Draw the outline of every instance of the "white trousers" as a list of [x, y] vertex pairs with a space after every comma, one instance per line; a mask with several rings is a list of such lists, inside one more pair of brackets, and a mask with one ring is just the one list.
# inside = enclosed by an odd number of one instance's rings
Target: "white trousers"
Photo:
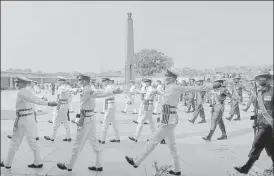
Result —
[[139, 123], [140, 119], [144, 112], [144, 105], [142, 99], [139, 107], [138, 114], [137, 122]]
[[161, 106], [160, 105], [160, 104], [162, 101], [163, 96], [158, 96], [158, 99], [155, 103], [154, 111], [153, 112], [157, 114], [159, 111]]
[[67, 114], [68, 112], [68, 108], [60, 108], [60, 110], [56, 110], [56, 114], [54, 119], [53, 117], [53, 132], [51, 138], [51, 139], [55, 139], [57, 132], [61, 124], [62, 121], [64, 126], [65, 127], [66, 133], [66, 139], [71, 138], [70, 126], [69, 123]]
[[158, 143], [164, 139], [165, 139], [166, 142], [171, 156], [172, 158], [172, 164], [174, 168], [174, 171], [177, 172], [181, 171], [179, 157], [176, 146], [174, 132], [176, 125], [177, 124], [171, 124], [167, 125], [160, 125], [157, 129], [153, 134], [151, 139], [148, 142], [144, 150], [138, 157], [134, 158], [134, 162], [138, 167], [142, 162], [155, 148], [158, 144]]
[[77, 126], [76, 140], [73, 146], [71, 160], [70, 158], [70, 162], [67, 166], [68, 169], [72, 169], [74, 166], [79, 155], [79, 154], [82, 150], [87, 140], [88, 140], [91, 145], [96, 156], [95, 163], [95, 167], [102, 167], [102, 154], [103, 150], [102, 146], [98, 141], [96, 138], [96, 116], [94, 115], [91, 117], [86, 117], [84, 121], [83, 127], [79, 127]]
[[116, 121], [116, 117], [114, 116], [116, 116], [115, 112], [116, 108], [115, 107], [113, 108], [108, 108], [105, 113], [104, 116], [103, 122], [101, 130], [101, 141], [105, 141], [107, 136], [107, 132], [110, 124], [111, 122], [112, 127], [113, 127], [116, 138], [116, 139], [120, 139], [118, 127]]
[[129, 106], [132, 107], [133, 107], [133, 112], [136, 113], [137, 113], [137, 111], [135, 107], [134, 108], [134, 103], [133, 103], [130, 105], [126, 103], [124, 110], [124, 112], [127, 112]]
[[42, 164], [42, 159], [40, 154], [40, 150], [37, 144], [37, 142], [35, 138], [37, 137], [37, 125], [34, 118], [34, 114], [32, 115], [21, 117], [20, 118], [18, 122], [18, 128], [16, 128], [13, 132], [13, 136], [11, 140], [9, 150], [7, 159], [5, 163], [5, 166], [9, 167], [11, 166], [15, 156], [15, 154], [19, 148], [20, 145], [25, 135], [26, 137], [26, 139], [29, 146], [33, 152], [34, 159], [34, 163], [35, 165], [39, 165]]
[[148, 120], [149, 121], [149, 125], [152, 132], [156, 131], [155, 125], [154, 122], [152, 118], [152, 111], [143, 111], [142, 116], [141, 114], [139, 121], [137, 122], [139, 122], [137, 126], [137, 128], [135, 134], [135, 139], [137, 139], [137, 141], [141, 133], [144, 123], [144, 122]]

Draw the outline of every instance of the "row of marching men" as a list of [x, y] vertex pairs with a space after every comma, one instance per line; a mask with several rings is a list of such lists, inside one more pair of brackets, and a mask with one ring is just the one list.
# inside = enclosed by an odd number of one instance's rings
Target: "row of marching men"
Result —
[[[173, 169], [168, 172], [173, 175], [181, 175], [181, 170], [178, 152], [177, 151], [174, 132], [179, 120], [177, 108], [181, 94], [215, 90], [216, 94], [212, 108], [212, 121], [209, 135], [203, 138], [209, 142], [217, 124], [221, 127], [223, 124], [222, 119], [224, 108], [224, 100], [228, 97], [234, 96], [223, 86], [224, 79], [216, 79], [212, 85], [211, 83], [201, 86], [180, 86], [175, 83], [178, 75], [174, 72], [167, 70], [165, 77], [165, 91], [158, 91], [150, 88], [151, 80], [147, 79], [142, 81], [148, 86], [148, 88], [142, 102], [142, 110], [135, 135], [130, 139], [136, 141], [141, 130], [145, 120], [149, 120], [152, 131], [153, 132], [146, 145], [142, 153], [134, 158], [127, 156], [125, 158], [128, 163], [134, 167], [137, 168], [141, 163], [164, 138], [172, 157]], [[123, 92], [118, 88], [107, 92], [93, 91], [89, 85], [90, 77], [81, 74], [78, 79], [82, 89], [80, 96], [80, 112], [78, 117], [75, 121], [77, 124], [77, 129], [76, 140], [74, 144], [70, 161], [67, 163], [57, 163], [58, 168], [69, 171], [72, 170], [79, 154], [83, 148], [86, 140], [89, 140], [96, 155], [96, 161], [94, 166], [87, 168], [94, 171], [102, 171], [102, 156], [104, 140], [106, 133], [102, 133], [100, 140], [97, 140], [95, 135], [96, 129], [96, 118], [94, 112], [95, 102], [95, 98], [100, 98], [107, 97], [109, 107], [106, 111], [103, 123], [103, 126], [115, 123], [115, 115], [114, 111], [115, 105], [115, 95]], [[17, 96], [16, 107], [18, 120], [15, 121], [13, 135], [10, 146], [7, 161], [1, 163], [1, 167], [11, 168], [13, 158], [20, 145], [22, 138], [26, 135], [29, 144], [34, 153], [34, 163], [28, 166], [32, 168], [39, 168], [43, 167], [39, 149], [36, 143], [37, 129], [32, 107], [35, 104], [53, 106], [57, 106], [57, 112], [63, 121], [67, 119], [68, 101], [68, 94], [60, 89], [60, 95], [57, 102], [50, 102], [34, 96], [26, 88], [29, 81], [25, 78], [19, 77], [18, 81], [19, 85], [19, 92]], [[273, 161], [273, 141], [273, 88], [269, 87], [266, 80], [271, 77], [266, 73], [261, 73], [256, 78], [262, 87], [261, 91], [258, 98], [259, 110], [258, 118], [260, 123], [258, 123], [258, 130], [249, 158], [250, 158], [244, 166], [234, 168], [241, 173], [247, 173], [253, 164], [258, 158], [264, 147]], [[161, 112], [158, 127], [153, 126], [152, 116], [153, 106], [153, 97], [157, 94], [163, 96], [161, 103]], [[117, 136], [114, 142], [121, 142]], [[103, 127], [101, 129], [108, 129]]]

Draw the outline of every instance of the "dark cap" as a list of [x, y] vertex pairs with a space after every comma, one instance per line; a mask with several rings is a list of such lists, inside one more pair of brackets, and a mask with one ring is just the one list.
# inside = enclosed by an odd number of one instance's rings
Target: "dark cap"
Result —
[[33, 81], [21, 75], [17, 75], [14, 81], [15, 82], [23, 82], [28, 83]]
[[218, 82], [223, 81], [221, 82], [226, 81], [221, 77], [217, 77], [214, 81], [214, 82]]
[[242, 78], [238, 75], [233, 78], [234, 79], [240, 79]]
[[83, 74], [79, 74], [77, 77], [78, 80], [90, 80], [90, 76]]
[[168, 77], [173, 77], [177, 78], [178, 76], [178, 74], [173, 71], [172, 71], [168, 69], [167, 70], [165, 76]]

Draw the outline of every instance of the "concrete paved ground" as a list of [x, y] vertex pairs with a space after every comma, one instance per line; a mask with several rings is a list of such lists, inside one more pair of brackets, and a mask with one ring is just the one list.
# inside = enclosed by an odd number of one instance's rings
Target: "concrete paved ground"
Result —
[[[133, 134], [136, 128], [136, 124], [131, 121], [137, 117], [129, 112], [125, 115], [120, 112], [124, 107], [124, 97], [121, 95], [117, 95], [117, 119], [120, 131], [121, 139], [121, 143], [117, 144], [106, 143], [103, 155], [103, 163], [104, 170], [100, 173], [90, 171], [86, 168], [93, 163], [94, 155], [91, 146], [87, 143], [79, 157], [72, 172], [68, 172], [60, 170], [56, 167], [56, 163], [62, 161], [68, 161], [71, 155], [72, 146], [75, 140], [76, 125], [71, 122], [71, 128], [73, 141], [68, 143], [61, 140], [64, 136], [64, 127], [60, 126], [55, 142], [46, 141], [43, 136], [52, 134], [52, 124], [46, 122], [52, 118], [53, 107], [42, 107], [44, 113], [38, 117], [39, 143], [45, 166], [41, 169], [30, 169], [26, 166], [33, 162], [32, 152], [24, 139], [16, 155], [11, 170], [1, 168], [1, 175], [10, 175], [14, 176], [21, 175], [50, 175], [55, 176], [60, 175], [99, 176], [152, 176], [156, 172], [152, 165], [155, 160], [160, 164], [171, 164], [171, 159], [166, 145], [158, 145], [155, 149], [140, 166], [136, 169], [129, 165], [124, 158], [125, 155], [136, 156], [140, 153], [146, 144], [145, 139], [150, 133], [149, 127], [145, 126], [138, 143], [134, 143], [126, 137]], [[230, 174], [227, 171], [233, 172], [232, 166], [244, 163], [250, 150], [253, 139], [252, 123], [249, 119], [251, 114], [252, 106], [249, 112], [245, 113], [241, 111], [242, 117], [241, 121], [233, 121], [229, 122], [225, 120], [225, 123], [229, 139], [224, 141], [218, 141], [215, 139], [221, 135], [218, 126], [213, 138], [212, 142], [208, 143], [202, 140], [201, 137], [207, 135], [209, 131], [210, 122], [209, 105], [205, 104], [207, 123], [203, 124], [190, 124], [187, 120], [193, 114], [188, 114], [184, 112], [186, 108], [183, 106], [179, 106], [179, 111], [180, 121], [176, 129], [176, 140], [181, 162], [182, 171], [185, 176], [226, 176]], [[1, 160], [6, 159], [10, 140], [5, 136], [12, 133], [14, 114], [15, 101], [16, 95], [15, 91], [1, 91]], [[256, 171], [268, 168], [272, 164], [264, 151], [254, 167]], [[103, 115], [99, 113], [96, 114], [97, 122], [97, 135], [99, 138], [101, 125], [99, 121], [103, 119]], [[73, 107], [76, 112], [79, 108], [79, 95], [73, 97]], [[101, 112], [103, 99], [97, 99], [96, 110]], [[113, 130], [111, 125], [108, 134], [108, 140], [113, 137]], [[46, 95], [50, 101], [56, 98], [48, 93]], [[224, 117], [227, 117], [229, 109], [227, 105]], [[74, 118], [75, 112], [70, 115]], [[138, 100], [136, 107], [140, 104]], [[201, 119], [197, 118], [197, 122]]]

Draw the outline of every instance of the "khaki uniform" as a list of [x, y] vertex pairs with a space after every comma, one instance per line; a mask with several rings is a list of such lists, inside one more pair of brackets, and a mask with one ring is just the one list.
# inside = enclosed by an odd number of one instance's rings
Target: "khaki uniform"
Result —
[[144, 151], [138, 156], [134, 158], [134, 162], [136, 166], [139, 166], [142, 161], [152, 152], [159, 142], [165, 139], [171, 155], [172, 159], [172, 164], [174, 168], [174, 171], [177, 172], [181, 171], [180, 164], [179, 156], [177, 151], [174, 132], [178, 121], [177, 107], [179, 102], [179, 98], [182, 93], [186, 93], [190, 92], [192, 93], [202, 91], [206, 91], [214, 88], [213, 87], [211, 83], [211, 85], [203, 86], [181, 86], [174, 84], [176, 83], [171, 83], [173, 84], [170, 84], [165, 87], [165, 91], [163, 97], [162, 105], [161, 120], [161, 124], [156, 130], [153, 134], [147, 145], [144, 147]]
[[[79, 154], [82, 150], [87, 140], [88, 140], [91, 145], [96, 156], [95, 165], [95, 167], [101, 167], [102, 165], [102, 154], [103, 148], [102, 148], [100, 143], [97, 141], [95, 133], [96, 133], [96, 117], [93, 111], [94, 107], [95, 107], [94, 100], [96, 98], [101, 98], [113, 95], [113, 93], [98, 92], [94, 92], [90, 87], [88, 84], [87, 86], [83, 87], [82, 91], [80, 94], [80, 111], [84, 112], [85, 116], [82, 128], [81, 126], [77, 126], [76, 140], [73, 146], [72, 155], [70, 161], [70, 163], [66, 166], [68, 169], [72, 169], [77, 159]], [[78, 123], [79, 118], [75, 121]]]

